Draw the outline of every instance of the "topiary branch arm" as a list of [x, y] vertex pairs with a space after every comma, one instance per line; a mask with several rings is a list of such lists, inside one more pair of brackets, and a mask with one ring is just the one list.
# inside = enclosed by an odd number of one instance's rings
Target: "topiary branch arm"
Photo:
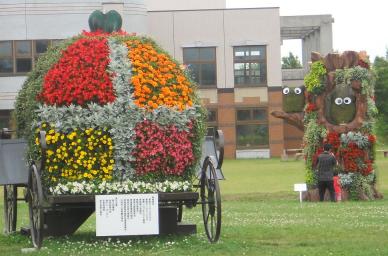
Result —
[[304, 130], [304, 126], [303, 119], [304, 115], [302, 112], [292, 113], [288, 113], [281, 111], [275, 111], [271, 112], [271, 115], [277, 118], [279, 118], [283, 119], [287, 121], [292, 125], [296, 127], [302, 131]]

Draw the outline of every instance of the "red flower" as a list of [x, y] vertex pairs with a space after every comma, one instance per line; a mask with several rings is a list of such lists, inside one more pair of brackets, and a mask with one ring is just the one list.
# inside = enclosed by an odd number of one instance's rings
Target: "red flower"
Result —
[[309, 113], [310, 113], [317, 110], [317, 106], [313, 103], [308, 103], [307, 107], [306, 108], [306, 112]]
[[369, 63], [366, 62], [360, 59], [359, 58], [358, 65], [364, 68], [369, 69]]
[[62, 56], [55, 66], [50, 69], [44, 78], [44, 82], [42, 90], [38, 97], [39, 100], [49, 105], [55, 105], [59, 106], [72, 104], [85, 105], [90, 102], [94, 102], [102, 105], [114, 101], [115, 99], [111, 78], [107, 70], [109, 62], [109, 49], [106, 38], [82, 38], [75, 42], [62, 52]]
[[327, 135], [326, 140], [325, 138], [325, 143], [331, 144], [332, 147], [332, 151], [338, 159], [339, 156], [339, 150], [341, 142], [340, 143], [340, 138], [339, 133], [335, 132], [329, 132]]
[[[156, 124], [149, 121], [145, 121], [138, 124], [135, 129], [137, 145], [133, 153], [135, 159], [132, 163], [138, 175], [143, 175], [149, 173], [162, 173], [168, 175], [182, 175], [187, 168], [194, 163], [194, 157], [192, 149], [191, 134], [186, 131], [179, 131], [175, 126], [171, 125], [163, 128]], [[192, 125], [190, 122], [189, 126], [190, 130]]]
[[372, 134], [369, 134], [368, 139], [368, 141], [372, 144], [374, 144], [376, 141], [376, 136]]

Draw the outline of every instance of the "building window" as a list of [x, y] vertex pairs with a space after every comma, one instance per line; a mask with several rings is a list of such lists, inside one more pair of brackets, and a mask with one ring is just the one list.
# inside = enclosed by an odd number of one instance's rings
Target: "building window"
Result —
[[217, 120], [217, 110], [213, 109], [208, 109], [207, 124], [207, 135], [210, 136], [214, 136], [217, 129], [218, 129]]
[[236, 109], [236, 131], [237, 149], [253, 149], [264, 148], [268, 147], [269, 143], [268, 123], [267, 114], [267, 108], [245, 108], [243, 109]]
[[12, 41], [0, 41], [0, 73], [12, 73], [13, 71], [13, 52]]
[[267, 82], [267, 76], [266, 53], [266, 46], [239, 46], [234, 48], [234, 80], [236, 86], [266, 86]]
[[198, 47], [194, 48], [183, 48], [183, 61], [185, 65], [187, 65], [192, 75], [192, 79], [199, 85], [202, 87], [209, 87], [216, 86], [217, 82], [216, 75], [216, 47]]
[[47, 51], [48, 47], [52, 44], [59, 42], [59, 40], [18, 40], [16, 41], [0, 41], [0, 75], [24, 75], [32, 70], [39, 56]]

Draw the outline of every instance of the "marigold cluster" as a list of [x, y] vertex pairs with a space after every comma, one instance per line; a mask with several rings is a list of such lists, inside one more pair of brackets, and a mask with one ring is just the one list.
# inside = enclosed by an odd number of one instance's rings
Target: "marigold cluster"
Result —
[[176, 107], [180, 110], [184, 110], [188, 106], [192, 106], [193, 104], [191, 97], [193, 90], [190, 83], [178, 65], [172, 61], [170, 59], [165, 53], [158, 52], [151, 43], [146, 43], [139, 40], [130, 40], [126, 42], [129, 51], [128, 55], [132, 63], [132, 75], [131, 82], [134, 87], [134, 93], [135, 103], [139, 106], [152, 110], [163, 105], [170, 107]]
[[56, 65], [50, 69], [44, 78], [44, 82], [42, 90], [38, 97], [39, 100], [49, 105], [66, 106], [73, 104], [83, 105], [92, 102], [102, 105], [114, 101], [115, 97], [113, 87], [110, 76], [107, 70], [109, 62], [109, 49], [106, 38], [101, 37], [99, 38], [81, 38], [75, 42], [62, 52], [62, 56]]
[[[109, 135], [106, 131], [99, 130], [95, 130], [91, 128], [84, 130], [75, 129], [71, 132], [65, 133], [56, 132], [50, 125], [43, 124], [41, 129], [46, 131], [46, 144], [47, 144], [45, 168], [47, 172], [45, 175], [51, 182], [55, 182], [63, 180], [68, 180], [72, 181], [79, 180], [92, 180], [96, 179], [103, 180], [108, 180], [112, 179], [112, 175], [114, 163], [113, 154], [113, 142]], [[40, 143], [39, 138], [36, 136], [36, 144]]]
[[[176, 127], [172, 125], [165, 127], [161, 127], [158, 125], [149, 121], [145, 121], [138, 124], [135, 129], [137, 145], [133, 153], [135, 159], [132, 163], [138, 175], [143, 175], [149, 173], [160, 173], [170, 175], [182, 175], [188, 166], [192, 165], [194, 162], [194, 155], [192, 149], [192, 144], [190, 139], [192, 135], [186, 131], [179, 131]], [[189, 123], [187, 127], [191, 128], [193, 124]]]

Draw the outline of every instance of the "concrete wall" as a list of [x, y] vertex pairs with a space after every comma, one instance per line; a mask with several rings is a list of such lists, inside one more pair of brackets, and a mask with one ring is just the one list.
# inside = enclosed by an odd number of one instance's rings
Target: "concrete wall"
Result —
[[226, 7], [226, 0], [197, 0], [193, 1], [187, 0], [145, 0], [147, 7], [148, 11], [174, 10], [187, 10], [210, 9], [225, 9]]
[[83, 30], [89, 30], [88, 23], [88, 16], [95, 10], [106, 10], [115, 9], [123, 16], [123, 29], [129, 32], [136, 32], [142, 34], [146, 34], [146, 8], [143, 0], [129, 0], [115, 1], [93, 0], [73, 1], [69, 2], [57, 0], [39, 0], [34, 1], [30, 0], [17, 0], [15, 1], [2, 1], [0, 5], [0, 40], [50, 39], [60, 39], [70, 37], [79, 33]]

